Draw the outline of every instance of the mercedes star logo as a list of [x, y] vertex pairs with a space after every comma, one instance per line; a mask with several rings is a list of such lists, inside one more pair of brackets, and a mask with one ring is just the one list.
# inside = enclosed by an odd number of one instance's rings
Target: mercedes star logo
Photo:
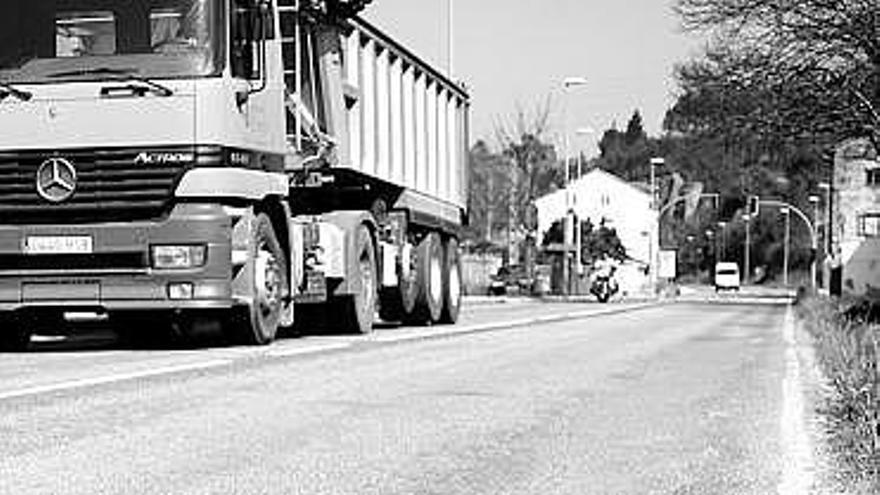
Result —
[[42, 163], [37, 171], [36, 178], [36, 183], [37, 191], [40, 196], [48, 201], [55, 203], [60, 203], [70, 198], [76, 189], [77, 183], [77, 177], [76, 170], [72, 163], [66, 159], [57, 157], [53, 157], [46, 160]]

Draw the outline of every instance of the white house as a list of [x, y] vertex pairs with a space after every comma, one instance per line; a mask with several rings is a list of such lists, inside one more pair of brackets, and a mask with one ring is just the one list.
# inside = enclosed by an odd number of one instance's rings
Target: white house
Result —
[[597, 168], [571, 182], [565, 189], [561, 189], [537, 199], [539, 241], [555, 221], [564, 217], [569, 208], [582, 220], [589, 219], [597, 227], [604, 218], [606, 225], [615, 229], [631, 261], [621, 268], [619, 277], [623, 291], [634, 292], [644, 289], [648, 281], [643, 269], [650, 265], [652, 273], [656, 273], [658, 246], [656, 211], [651, 209], [651, 199], [649, 191], [640, 185], [629, 183], [610, 173]]

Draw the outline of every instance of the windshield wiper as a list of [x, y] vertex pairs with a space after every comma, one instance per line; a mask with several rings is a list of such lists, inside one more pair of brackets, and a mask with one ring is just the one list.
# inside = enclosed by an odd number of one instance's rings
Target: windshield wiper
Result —
[[115, 76], [114, 80], [119, 81], [135, 81], [145, 85], [152, 89], [154, 93], [160, 96], [169, 96], [173, 95], [173, 90], [161, 84], [155, 82], [145, 77], [136, 74], [133, 69], [119, 69], [107, 67], [98, 67], [94, 68], [80, 69], [55, 73], [49, 75], [48, 77], [55, 78], [85, 76], [98, 76], [102, 75]]
[[33, 93], [26, 91], [18, 89], [8, 83], [0, 82], [0, 101], [11, 95], [17, 98], [22, 101], [29, 101], [33, 97]]

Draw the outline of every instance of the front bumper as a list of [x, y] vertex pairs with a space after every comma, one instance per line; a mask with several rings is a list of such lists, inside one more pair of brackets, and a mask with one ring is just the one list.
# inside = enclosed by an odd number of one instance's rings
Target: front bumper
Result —
[[[232, 276], [231, 235], [232, 219], [219, 204], [179, 204], [162, 220], [137, 222], [78, 225], [0, 225], [0, 311], [12, 311], [30, 308], [84, 308], [109, 311], [229, 308], [235, 305], [230, 284]], [[151, 267], [150, 246], [156, 244], [207, 244], [207, 259], [205, 265], [198, 268], [174, 270], [158, 270]], [[92, 240], [92, 254], [58, 254], [32, 255], [24, 253], [25, 241], [32, 236], [90, 236]], [[192, 299], [171, 299], [168, 288], [172, 283], [191, 283], [193, 288]]]

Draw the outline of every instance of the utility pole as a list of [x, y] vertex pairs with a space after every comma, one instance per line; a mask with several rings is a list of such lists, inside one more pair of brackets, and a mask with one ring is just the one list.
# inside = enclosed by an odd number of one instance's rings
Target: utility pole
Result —
[[487, 183], [487, 188], [488, 198], [486, 214], [486, 231], [485, 240], [487, 243], [491, 243], [492, 237], [493, 207], [494, 209], [493, 200], [493, 183], [494, 171], [490, 166]]
[[515, 265], [516, 255], [514, 236], [516, 223], [516, 199], [517, 183], [516, 178], [517, 174], [516, 163], [512, 158], [509, 164], [509, 175], [510, 185], [508, 193], [508, 265]]
[[568, 110], [569, 88], [586, 85], [588, 81], [582, 77], [566, 77], [562, 83], [564, 104], [563, 105], [563, 153], [565, 188], [565, 205], [566, 213], [563, 224], [565, 233], [563, 255], [563, 275], [564, 295], [570, 295], [573, 277], [571, 263], [572, 259], [569, 248], [574, 242], [573, 208], [572, 199], [572, 179], [570, 171], [570, 155], [571, 149], [569, 137], [569, 121]]

